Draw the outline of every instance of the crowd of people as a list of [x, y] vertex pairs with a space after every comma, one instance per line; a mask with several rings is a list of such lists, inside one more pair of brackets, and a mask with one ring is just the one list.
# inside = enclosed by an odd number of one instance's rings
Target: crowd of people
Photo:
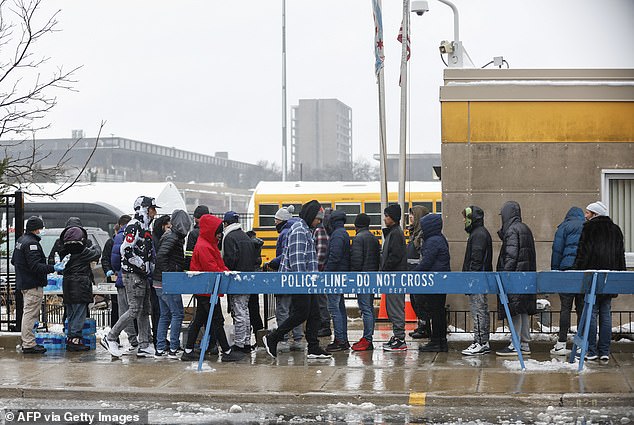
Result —
[[[383, 244], [370, 231], [370, 217], [362, 212], [354, 218], [355, 237], [351, 238], [345, 228], [347, 216], [344, 211], [324, 209], [316, 199], [304, 204], [296, 217], [292, 206], [280, 208], [274, 216], [278, 235], [275, 258], [262, 265], [261, 254], [263, 241], [242, 228], [237, 212], [227, 211], [222, 219], [212, 215], [206, 205], [197, 206], [192, 219], [184, 210], [175, 210], [169, 215], [158, 215], [154, 198], [140, 195], [134, 203], [134, 216], [122, 215], [103, 251], [91, 244], [79, 219], [71, 216], [47, 260], [39, 242], [44, 223], [38, 216], [27, 219], [25, 234], [18, 239], [12, 258], [16, 271], [16, 288], [23, 293], [24, 303], [21, 326], [23, 354], [41, 354], [47, 350], [35, 342], [34, 325], [39, 317], [47, 274], [57, 272], [64, 275], [63, 297], [68, 326], [67, 351], [86, 351], [81, 335], [88, 304], [92, 302], [92, 262], [100, 258], [106, 277], [115, 281], [117, 292], [112, 305], [112, 327], [99, 343], [113, 356], [163, 357], [188, 361], [199, 358], [194, 348], [201, 329], [206, 325], [211, 309], [209, 294], [196, 294], [196, 312], [189, 326], [184, 344], [181, 339], [184, 308], [181, 296], [162, 293], [163, 272], [199, 271], [208, 272], [234, 271], [305, 272], [389, 271], [450, 272], [450, 249], [443, 232], [443, 219], [423, 206], [413, 206], [409, 211], [409, 242], [400, 223], [402, 214], [399, 204], [390, 205], [383, 211]], [[363, 336], [352, 344], [348, 337], [348, 319], [343, 295], [276, 294], [276, 327], [262, 338], [267, 353], [275, 358], [280, 351], [302, 351], [305, 338], [307, 358], [327, 358], [339, 350], [365, 351], [374, 349], [374, 295], [358, 294], [357, 299], [363, 323]], [[596, 201], [585, 208], [572, 207], [554, 235], [551, 270], [625, 270], [624, 240], [620, 229], [610, 218], [605, 204]], [[210, 333], [210, 353], [220, 355], [221, 361], [234, 363], [255, 349], [251, 335], [264, 331], [258, 295], [227, 295], [234, 327], [233, 345], [226, 334], [220, 300], [214, 305]], [[497, 233], [502, 243], [495, 271], [536, 271], [535, 242], [530, 228], [523, 222], [519, 203], [509, 200], [500, 209], [501, 227]], [[423, 352], [448, 352], [446, 294], [412, 294], [411, 302], [419, 321], [410, 338], [430, 338], [417, 348]], [[473, 204], [462, 211], [463, 226], [468, 235], [462, 271], [477, 272], [493, 271], [492, 237], [484, 224], [484, 210]], [[611, 295], [599, 295], [592, 311], [587, 359], [609, 360], [611, 334]], [[489, 354], [490, 317], [486, 293], [469, 295], [474, 341], [461, 353], [468, 356]], [[508, 306], [523, 355], [530, 353], [530, 316], [536, 313], [536, 294], [510, 294]], [[407, 351], [405, 330], [405, 294], [386, 294], [386, 312], [392, 327], [392, 337], [381, 346], [384, 351]], [[574, 301], [578, 321], [583, 307], [583, 294], [561, 294], [560, 331], [551, 355], [569, 355], [566, 346]], [[511, 344], [496, 352], [500, 356], [517, 356], [516, 348]], [[320, 346], [319, 338], [332, 335], [332, 342], [325, 347]], [[122, 348], [120, 333], [125, 331], [129, 344]], [[498, 306], [502, 319], [506, 313]]]

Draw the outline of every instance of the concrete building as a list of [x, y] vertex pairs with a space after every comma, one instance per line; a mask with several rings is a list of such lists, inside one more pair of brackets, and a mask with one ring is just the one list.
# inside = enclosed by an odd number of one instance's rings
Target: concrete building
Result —
[[501, 240], [495, 234], [501, 225], [499, 211], [505, 201], [514, 200], [521, 204], [523, 220], [532, 230], [536, 241], [538, 270], [550, 270], [551, 248], [555, 230], [571, 206], [583, 207], [599, 199], [608, 206], [610, 215], [624, 233], [628, 268], [634, 267], [634, 218], [632, 194], [634, 190], [634, 70], [581, 70], [446, 69], [440, 93], [442, 117], [442, 175], [444, 231], [449, 241], [452, 257], [452, 271], [461, 269], [467, 235], [463, 228], [461, 209], [476, 204], [485, 210], [485, 223], [494, 238], [495, 263]]
[[300, 99], [298, 105], [292, 107], [291, 116], [291, 165], [292, 171], [306, 170], [318, 168], [323, 168], [328, 165], [344, 165], [352, 163], [352, 109], [337, 99]]

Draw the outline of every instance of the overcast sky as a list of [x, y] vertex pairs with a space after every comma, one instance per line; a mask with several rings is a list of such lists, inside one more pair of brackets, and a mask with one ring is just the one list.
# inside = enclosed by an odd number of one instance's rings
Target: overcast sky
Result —
[[[58, 30], [37, 47], [56, 65], [84, 67], [77, 73], [77, 92], [59, 93], [57, 107], [48, 117], [52, 126], [37, 137], [71, 137], [71, 129], [83, 129], [87, 136], [95, 136], [101, 120], [107, 121], [103, 136], [112, 135], [209, 154], [228, 150], [230, 158], [248, 162], [264, 159], [281, 163], [281, 0], [197, 1], [44, 0], [44, 14], [60, 9]], [[499, 55], [503, 55], [512, 68], [634, 68], [634, 0], [454, 0], [460, 11], [460, 32], [463, 44], [478, 67]], [[353, 157], [369, 158], [378, 151], [377, 89], [374, 73], [373, 39], [374, 31], [371, 0], [287, 0], [287, 72], [288, 108], [306, 98], [336, 98], [353, 108]], [[409, 70], [410, 92], [410, 151], [417, 153], [440, 152], [440, 116], [439, 93], [444, 66], [438, 54], [439, 41], [453, 38], [452, 10], [435, 0], [429, 0], [430, 13], [411, 17], [412, 53]], [[402, 1], [383, 0], [388, 132], [388, 151], [397, 152], [399, 132], [399, 95], [398, 79], [400, 45], [396, 40], [402, 14]]]

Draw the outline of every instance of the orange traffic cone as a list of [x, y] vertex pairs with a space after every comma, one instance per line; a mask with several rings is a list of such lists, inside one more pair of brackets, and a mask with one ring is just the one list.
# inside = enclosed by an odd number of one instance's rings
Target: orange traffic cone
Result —
[[[405, 322], [417, 322], [417, 317], [412, 307], [409, 294], [406, 294], [405, 303]], [[380, 304], [377, 320], [388, 320], [388, 317], [386, 309], [386, 294], [382, 294]]]

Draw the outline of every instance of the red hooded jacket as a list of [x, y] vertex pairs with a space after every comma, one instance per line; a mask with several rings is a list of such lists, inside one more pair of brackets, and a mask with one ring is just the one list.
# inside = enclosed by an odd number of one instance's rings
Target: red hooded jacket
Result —
[[[215, 272], [229, 271], [223, 261], [218, 245], [218, 239], [216, 235], [218, 229], [222, 224], [221, 219], [209, 214], [202, 216], [199, 222], [200, 233], [194, 249], [190, 267], [190, 271]], [[210, 294], [200, 294], [208, 296]]]

